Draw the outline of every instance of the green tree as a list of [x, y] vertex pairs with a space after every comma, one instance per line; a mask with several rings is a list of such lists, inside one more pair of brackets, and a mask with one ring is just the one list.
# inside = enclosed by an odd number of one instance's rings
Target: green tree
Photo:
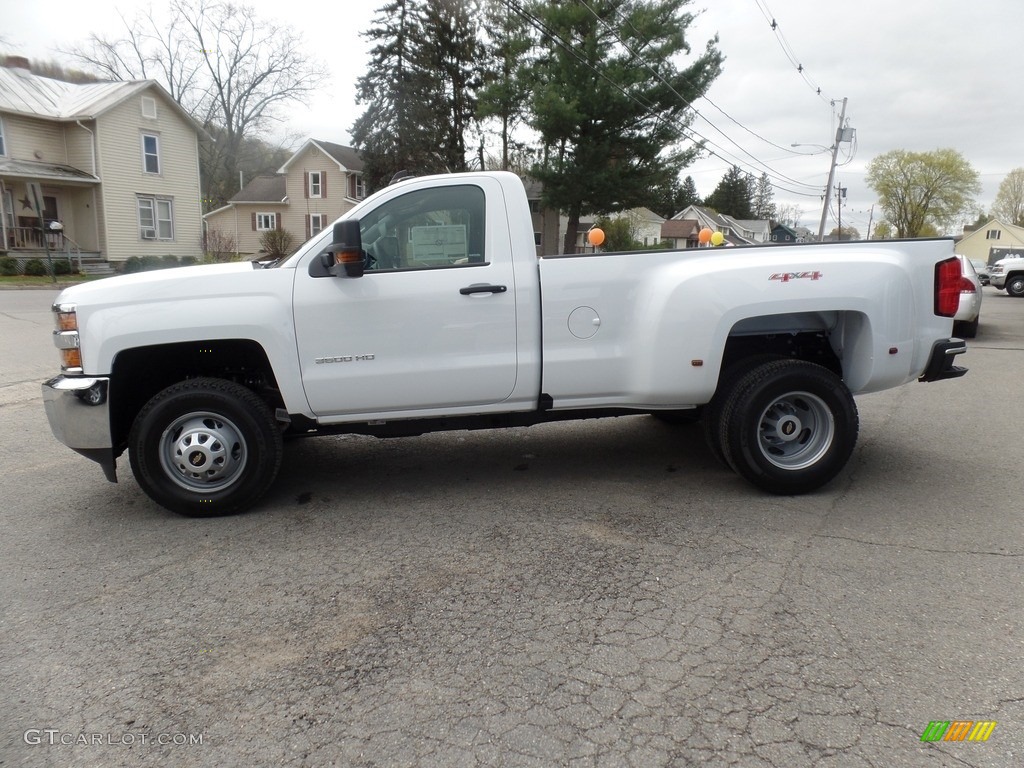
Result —
[[433, 169], [429, 138], [424, 127], [429, 123], [423, 100], [417, 97], [423, 84], [417, 61], [417, 40], [422, 36], [421, 0], [392, 0], [379, 8], [373, 26], [362, 35], [373, 43], [366, 72], [357, 80], [357, 103], [368, 105], [351, 129], [354, 145], [361, 151], [366, 182], [371, 190], [385, 186], [396, 172]]
[[777, 216], [776, 206], [774, 202], [774, 190], [767, 173], [762, 173], [754, 186], [752, 197], [752, 206], [753, 218], [761, 220], [774, 220]]
[[872, 160], [867, 169], [867, 183], [879, 196], [879, 202], [897, 237], [912, 237], [923, 236], [929, 224], [935, 231], [951, 226], [966, 213], [973, 211], [977, 205], [972, 198], [982, 190], [977, 172], [962, 155], [952, 149], [941, 149], [930, 152], [912, 152], [904, 150], [894, 150], [878, 156]]
[[601, 247], [606, 251], [617, 252], [639, 250], [643, 248], [643, 244], [638, 241], [636, 223], [628, 216], [621, 216], [614, 219], [599, 217], [595, 225], [605, 232], [605, 241]]
[[703, 53], [682, 71], [676, 66], [680, 54], [690, 50], [683, 37], [694, 17], [682, 11], [688, 0], [567, 0], [549, 0], [535, 6], [531, 16], [541, 32], [540, 52], [530, 71], [534, 82], [532, 126], [539, 135], [544, 157], [531, 174], [544, 184], [544, 204], [563, 211], [568, 219], [563, 249], [570, 252], [576, 241], [580, 216], [651, 205], [654, 190], [666, 187], [696, 156], [700, 148], [681, 146], [692, 115], [690, 104], [704, 93], [721, 70], [722, 58], [712, 40]]
[[475, 93], [481, 83], [477, 63], [479, 45], [474, 13], [476, 3], [465, 0], [392, 0], [379, 8], [373, 26], [363, 36], [374, 42], [367, 71], [357, 80], [357, 101], [367, 106], [352, 128], [353, 142], [363, 156], [366, 180], [371, 188], [383, 186], [400, 170], [418, 174], [465, 170], [467, 156], [466, 137], [476, 112]]
[[477, 61], [481, 54], [476, 21], [479, 3], [472, 0], [431, 0], [424, 4], [422, 12], [422, 30], [417, 49], [417, 59], [423, 90], [419, 96], [427, 101], [427, 129], [436, 143], [434, 150], [443, 171], [458, 172], [467, 170], [467, 153], [466, 136], [475, 119], [476, 107], [476, 94], [482, 82]]
[[532, 29], [521, 14], [514, 12], [506, 0], [485, 0], [483, 29], [486, 36], [481, 45], [481, 55], [483, 59], [481, 88], [477, 96], [477, 119], [486, 124], [494, 124], [500, 147], [498, 162], [489, 166], [481, 157], [481, 166], [511, 171], [518, 165], [517, 160], [527, 149], [526, 144], [515, 139], [516, 130], [527, 120], [531, 86], [528, 75], [530, 62], [535, 42]]
[[713, 209], [720, 214], [725, 214], [737, 219], [750, 219], [754, 218], [751, 188], [748, 178], [738, 166], [733, 166], [725, 175], [712, 193], [705, 201], [705, 205]]
[[993, 206], [993, 213], [1003, 221], [1019, 226], [1024, 226], [1024, 168], [1016, 168], [1009, 173], [1000, 184]]
[[870, 239], [874, 239], [878, 240], [889, 239], [893, 238], [893, 231], [889, 222], [883, 219], [876, 223], [873, 231], [869, 235]]
[[679, 197], [676, 203], [676, 213], [680, 212], [690, 206], [700, 203], [700, 199], [693, 177], [688, 175], [683, 182]]

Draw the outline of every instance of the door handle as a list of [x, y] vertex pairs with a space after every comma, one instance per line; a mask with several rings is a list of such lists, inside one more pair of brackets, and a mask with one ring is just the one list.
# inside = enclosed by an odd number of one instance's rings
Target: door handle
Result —
[[507, 291], [507, 287], [503, 285], [475, 284], [470, 286], [464, 287], [459, 290], [461, 295], [467, 295], [483, 293], [489, 293], [494, 294], [499, 293], [503, 293]]

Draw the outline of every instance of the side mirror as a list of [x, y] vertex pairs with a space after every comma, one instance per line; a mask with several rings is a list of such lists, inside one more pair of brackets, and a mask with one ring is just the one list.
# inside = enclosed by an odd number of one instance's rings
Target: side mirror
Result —
[[327, 252], [323, 255], [324, 265], [332, 276], [339, 277], [345, 276], [354, 278], [363, 276], [365, 263], [365, 255], [361, 246], [360, 222], [355, 219], [336, 222], [333, 228], [333, 243], [327, 248]]

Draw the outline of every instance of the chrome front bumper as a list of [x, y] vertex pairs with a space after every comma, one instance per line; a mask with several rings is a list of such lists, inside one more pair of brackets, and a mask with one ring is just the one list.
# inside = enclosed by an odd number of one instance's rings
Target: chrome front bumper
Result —
[[110, 425], [110, 412], [108, 396], [109, 379], [102, 377], [71, 377], [62, 375], [42, 383], [42, 393], [45, 410], [52, 432], [59, 441], [87, 458], [100, 463], [108, 480], [116, 483], [116, 472]]

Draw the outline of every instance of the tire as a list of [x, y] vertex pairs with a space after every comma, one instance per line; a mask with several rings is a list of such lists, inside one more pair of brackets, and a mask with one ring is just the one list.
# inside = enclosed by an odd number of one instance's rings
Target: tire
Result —
[[822, 366], [798, 360], [786, 359], [759, 365], [739, 382], [722, 415], [720, 437], [725, 455], [736, 472], [761, 489], [774, 494], [796, 495], [816, 490], [830, 481], [845, 467], [855, 447], [859, 426], [857, 410], [852, 395], [840, 377]]
[[1018, 297], [1019, 298], [1024, 297], [1024, 275], [1015, 274], [1007, 279], [1005, 285], [1005, 289], [1010, 296]]
[[136, 416], [129, 435], [130, 464], [137, 482], [149, 497], [169, 510], [191, 517], [206, 517], [233, 514], [247, 510], [267, 491], [277, 475], [283, 452], [281, 432], [267, 404], [251, 390], [230, 381], [212, 378], [198, 378], [180, 382], [165, 389], [149, 400]]
[[732, 469], [731, 463], [726, 454], [727, 452], [721, 441], [721, 421], [722, 415], [729, 402], [734, 398], [737, 386], [748, 372], [758, 366], [774, 360], [785, 359], [775, 355], [762, 354], [735, 362], [721, 372], [715, 393], [710, 402], [703, 407], [702, 424], [705, 441], [709, 451], [718, 462], [727, 468]]
[[975, 338], [978, 330], [980, 318], [976, 318], [972, 321], [954, 322], [954, 335], [955, 335], [965, 338]]

